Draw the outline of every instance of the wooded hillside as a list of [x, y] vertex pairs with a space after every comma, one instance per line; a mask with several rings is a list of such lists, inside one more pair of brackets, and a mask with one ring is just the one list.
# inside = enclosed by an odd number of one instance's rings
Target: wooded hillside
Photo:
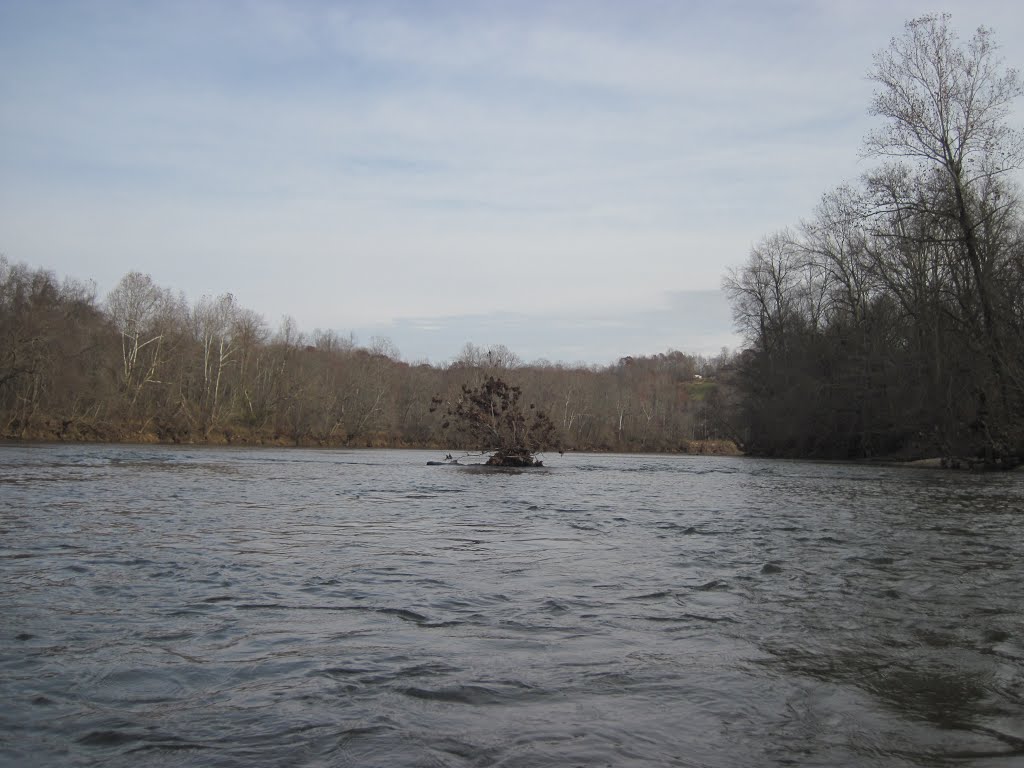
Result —
[[404, 363], [386, 339], [364, 347], [331, 331], [302, 334], [289, 319], [272, 333], [262, 317], [225, 295], [189, 304], [181, 295], [159, 286], [146, 275], [131, 272], [100, 302], [90, 285], [0, 258], [0, 436], [13, 439], [268, 443], [304, 445], [455, 448], [441, 428], [443, 414], [431, 411], [432, 398], [450, 399], [493, 374], [522, 388], [523, 399], [551, 416], [564, 449], [635, 451], [728, 450], [727, 444], [693, 442], [727, 438], [726, 389], [719, 382], [727, 372], [728, 356], [706, 359], [672, 351], [650, 357], [628, 357], [601, 368], [542, 363], [525, 365], [504, 346], [486, 350], [468, 344], [453, 362], [437, 365]]

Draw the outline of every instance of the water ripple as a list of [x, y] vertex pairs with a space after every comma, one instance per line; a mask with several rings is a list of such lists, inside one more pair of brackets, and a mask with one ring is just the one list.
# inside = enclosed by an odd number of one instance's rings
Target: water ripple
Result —
[[0, 469], [0, 696], [0, 765], [491, 766], [1010, 765], [1024, 757], [1024, 566], [1024, 478], [715, 457], [550, 456], [545, 471], [506, 473], [426, 467], [427, 453], [222, 449], [112, 446], [4, 446]]

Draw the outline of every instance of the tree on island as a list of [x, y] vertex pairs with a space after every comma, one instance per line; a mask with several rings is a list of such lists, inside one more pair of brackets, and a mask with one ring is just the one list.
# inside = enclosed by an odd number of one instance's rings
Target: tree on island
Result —
[[469, 449], [492, 454], [485, 464], [500, 467], [540, 467], [542, 463], [535, 455], [542, 450], [559, 447], [558, 431], [549, 417], [532, 403], [525, 410], [520, 403], [522, 393], [520, 387], [511, 385], [499, 378], [489, 376], [478, 386], [462, 385], [461, 392], [455, 401], [446, 403], [438, 396], [433, 397], [430, 409], [433, 413], [443, 407], [445, 419], [441, 426], [452, 436], [458, 445]]

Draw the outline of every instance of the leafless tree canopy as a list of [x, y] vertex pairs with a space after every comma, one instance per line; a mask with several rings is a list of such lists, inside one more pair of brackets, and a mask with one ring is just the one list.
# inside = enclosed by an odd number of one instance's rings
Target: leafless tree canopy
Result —
[[877, 86], [869, 109], [881, 122], [864, 140], [864, 155], [883, 161], [856, 185], [845, 185], [825, 195], [818, 209], [798, 229], [766, 237], [723, 283], [732, 298], [736, 323], [751, 343], [741, 365], [742, 418], [749, 446], [766, 454], [860, 456], [897, 453], [976, 457], [991, 465], [1016, 463], [1024, 453], [1024, 243], [1020, 193], [1012, 174], [1024, 163], [1022, 132], [1008, 121], [1022, 88], [1018, 73], [1002, 64], [992, 31], [983, 27], [961, 45], [946, 15], [917, 18], [876, 57], [869, 76]]
[[[533, 452], [552, 448], [655, 451], [718, 448], [711, 440], [728, 437], [734, 427], [727, 420], [729, 354], [707, 359], [676, 352], [625, 358], [604, 367], [526, 364], [504, 346], [481, 348], [468, 343], [451, 363], [437, 365], [404, 363], [389, 339], [372, 339], [367, 347], [333, 331], [302, 332], [290, 317], [272, 332], [261, 315], [239, 305], [231, 294], [201, 298], [193, 304], [144, 275], [130, 272], [100, 304], [86, 285], [0, 259], [0, 432], [5, 438], [194, 441], [352, 446], [402, 446], [513, 452], [517, 446]], [[481, 390], [494, 396], [495, 433], [484, 436], [471, 430], [444, 428], [445, 408], [431, 410], [432, 397], [465, 409]]]

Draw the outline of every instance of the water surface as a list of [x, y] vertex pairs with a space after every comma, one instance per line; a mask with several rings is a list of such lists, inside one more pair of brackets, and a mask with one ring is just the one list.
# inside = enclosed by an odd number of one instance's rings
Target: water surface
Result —
[[1009, 766], [1024, 764], [1024, 478], [1019, 474], [992, 475], [715, 457], [567, 455], [546, 457], [549, 469], [512, 473], [425, 466], [437, 453], [100, 446], [6, 446], [0, 450], [0, 758], [5, 765], [400, 766], [750, 766], [754, 765]]

